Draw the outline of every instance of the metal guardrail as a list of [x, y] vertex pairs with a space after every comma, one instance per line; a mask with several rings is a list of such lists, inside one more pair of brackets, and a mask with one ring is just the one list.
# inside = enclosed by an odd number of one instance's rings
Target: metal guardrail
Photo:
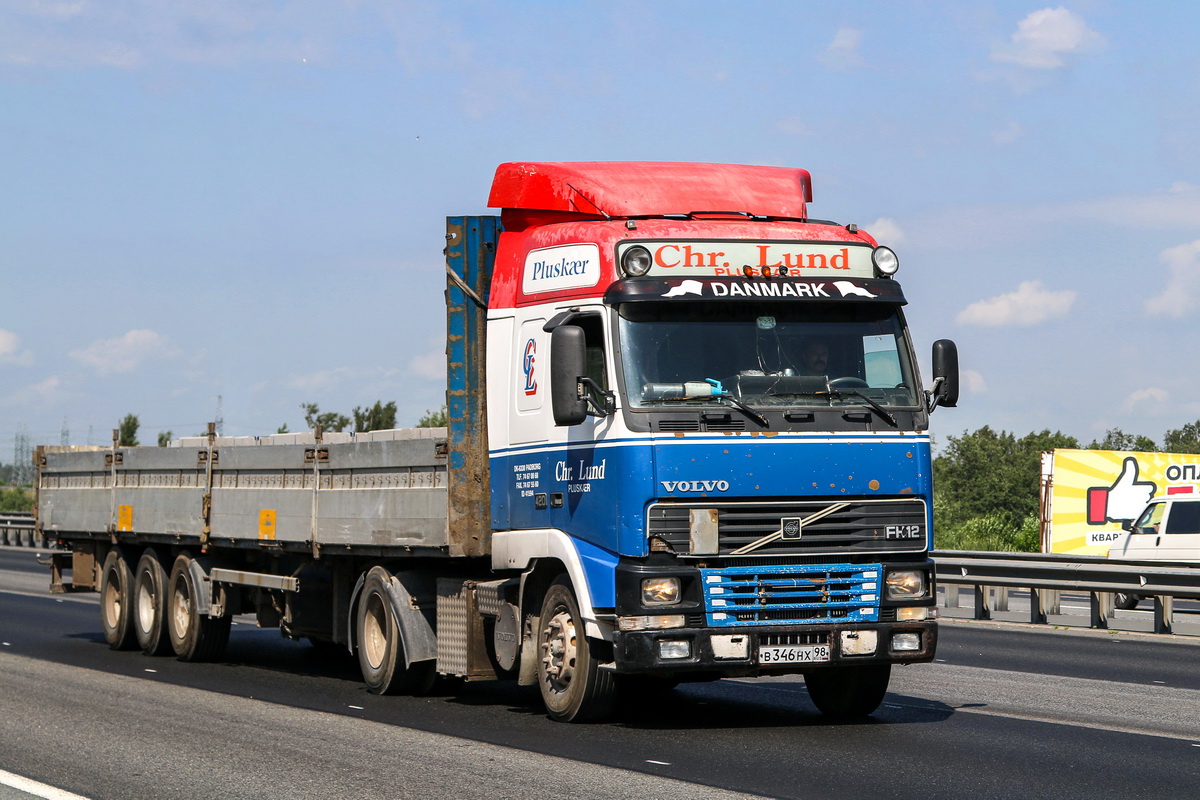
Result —
[[9, 513], [0, 515], [0, 545], [29, 546], [42, 546], [41, 537], [37, 535], [33, 514]]
[[974, 587], [974, 619], [992, 619], [991, 611], [1008, 611], [1008, 590], [1013, 588], [1030, 589], [1030, 623], [1047, 624], [1048, 617], [1060, 614], [1060, 594], [1064, 591], [1085, 592], [1090, 595], [1091, 628], [1107, 629], [1113, 613], [1115, 593], [1133, 594], [1154, 599], [1154, 633], [1173, 633], [1174, 599], [1200, 599], [1200, 564], [1118, 560], [1099, 557], [1052, 554], [957, 551], [935, 551], [930, 554], [935, 561], [938, 584], [947, 588], [947, 606], [958, 606], [958, 588], [965, 586]]

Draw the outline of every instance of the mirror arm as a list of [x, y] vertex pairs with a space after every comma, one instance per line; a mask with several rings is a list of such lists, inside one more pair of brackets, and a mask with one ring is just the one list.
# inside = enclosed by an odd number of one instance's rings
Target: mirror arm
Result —
[[[577, 390], [578, 396], [585, 400], [589, 406], [596, 410], [587, 412], [589, 415], [603, 418], [614, 412], [616, 404], [615, 395], [612, 391], [604, 389], [592, 379], [586, 376], [579, 376], [577, 384]], [[603, 408], [597, 403], [587, 389], [590, 389], [605, 399]]]

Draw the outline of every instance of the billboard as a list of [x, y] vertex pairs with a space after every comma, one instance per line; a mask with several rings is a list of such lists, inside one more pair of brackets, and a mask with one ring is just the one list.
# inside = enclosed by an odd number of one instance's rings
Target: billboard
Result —
[[1200, 455], [1096, 450], [1057, 449], [1043, 454], [1041, 484], [1042, 551], [1047, 552], [1105, 556], [1113, 543], [1123, 532], [1122, 523], [1135, 519], [1151, 497], [1185, 493], [1200, 493]]

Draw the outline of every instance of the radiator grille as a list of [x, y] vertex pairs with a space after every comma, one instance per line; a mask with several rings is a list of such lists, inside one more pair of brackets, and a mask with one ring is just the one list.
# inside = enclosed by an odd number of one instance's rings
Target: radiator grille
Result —
[[[816, 552], [869, 553], [921, 552], [926, 549], [926, 505], [920, 498], [846, 501], [835, 499], [779, 503], [663, 502], [652, 504], [648, 510], [647, 531], [652, 540], [658, 539], [679, 555], [701, 557], [754, 557], [803, 554]], [[717, 547], [696, 544], [696, 520], [710, 517], [715, 510]]]
[[882, 574], [881, 564], [868, 565], [848, 565], [745, 567], [701, 570], [708, 625], [716, 627], [768, 625], [790, 622], [820, 623], [878, 621]]

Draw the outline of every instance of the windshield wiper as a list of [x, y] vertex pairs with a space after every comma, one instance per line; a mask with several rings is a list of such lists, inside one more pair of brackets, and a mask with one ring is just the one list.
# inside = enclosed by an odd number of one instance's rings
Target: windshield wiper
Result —
[[868, 406], [876, 412], [894, 427], [898, 427], [898, 422], [892, 413], [891, 413], [876, 401], [860, 391], [852, 389], [847, 390], [831, 389], [829, 393], [830, 397], [839, 397], [848, 395], [855, 396], [862, 399]]
[[721, 381], [707, 377], [705, 381], [713, 386], [713, 391], [712, 396], [716, 398], [726, 400], [733, 406], [740, 410], [763, 427], [769, 427], [770, 424], [766, 417], [731, 394], [724, 389]]

